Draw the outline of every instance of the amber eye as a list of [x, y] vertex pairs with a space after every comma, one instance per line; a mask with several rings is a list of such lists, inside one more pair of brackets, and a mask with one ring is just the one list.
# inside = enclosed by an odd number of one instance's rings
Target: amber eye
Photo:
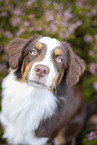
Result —
[[30, 54], [36, 56], [37, 54], [37, 50], [36, 49], [32, 49], [30, 53], [32, 53]]
[[60, 63], [63, 62], [63, 58], [60, 56], [59, 57], [58, 56], [56, 60], [58, 60], [56, 61]]

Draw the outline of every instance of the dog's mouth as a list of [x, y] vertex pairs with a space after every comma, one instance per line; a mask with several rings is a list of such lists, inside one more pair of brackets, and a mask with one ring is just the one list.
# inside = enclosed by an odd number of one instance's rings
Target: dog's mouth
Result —
[[50, 89], [51, 88], [42, 83], [38, 81], [30, 80], [29, 79], [28, 84], [39, 88], [40, 88]]

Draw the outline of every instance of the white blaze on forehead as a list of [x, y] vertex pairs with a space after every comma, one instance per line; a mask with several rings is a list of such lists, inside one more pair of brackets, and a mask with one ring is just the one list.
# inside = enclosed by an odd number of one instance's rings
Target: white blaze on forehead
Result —
[[57, 39], [48, 37], [42, 37], [44, 38], [40, 38], [39, 41], [41, 43], [42, 43], [46, 44], [47, 50], [47, 52], [45, 58], [46, 60], [51, 58], [51, 53], [55, 48], [60, 46], [60, 43]]
[[37, 77], [34, 70], [35, 70], [35, 66], [40, 64], [43, 65], [47, 66], [48, 67], [50, 71], [48, 75], [46, 77], [42, 78], [41, 79], [41, 83], [45, 83], [43, 84], [49, 88], [51, 86], [52, 86], [54, 78], [55, 80], [56, 75], [56, 71], [54, 67], [54, 65], [52, 59], [52, 53], [54, 50], [56, 48], [61, 46], [59, 41], [57, 39], [48, 37], [43, 37], [39, 39], [38, 42], [41, 43], [45, 44], [47, 49], [47, 51], [44, 58], [42, 58], [44, 59], [37, 62], [34, 62], [30, 70], [28, 79], [31, 80], [37, 81], [40, 79], [38, 78], [37, 80]]

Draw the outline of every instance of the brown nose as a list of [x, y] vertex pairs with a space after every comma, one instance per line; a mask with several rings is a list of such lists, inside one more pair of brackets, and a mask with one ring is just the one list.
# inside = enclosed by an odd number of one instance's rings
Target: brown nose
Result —
[[49, 72], [49, 68], [47, 66], [43, 65], [39, 65], [41, 64], [35, 66], [35, 73], [38, 77], [39, 75], [39, 78], [47, 76]]

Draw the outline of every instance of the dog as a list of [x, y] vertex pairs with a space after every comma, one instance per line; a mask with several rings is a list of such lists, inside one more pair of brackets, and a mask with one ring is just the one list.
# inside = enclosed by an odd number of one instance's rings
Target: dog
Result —
[[4, 136], [7, 140], [9, 144], [42, 145], [54, 142], [56, 144], [62, 145], [66, 142], [71, 140], [76, 137], [83, 125], [85, 119], [84, 102], [80, 93], [78, 89], [74, 86], [79, 80], [80, 75], [85, 71], [85, 65], [84, 61], [75, 54], [67, 42], [61, 42], [55, 38], [45, 37], [41, 36], [37, 34], [35, 34], [28, 39], [16, 38], [11, 41], [8, 45], [9, 64], [11, 69], [7, 77], [3, 80], [2, 85], [2, 100], [0, 117], [1, 123], [4, 129]]

